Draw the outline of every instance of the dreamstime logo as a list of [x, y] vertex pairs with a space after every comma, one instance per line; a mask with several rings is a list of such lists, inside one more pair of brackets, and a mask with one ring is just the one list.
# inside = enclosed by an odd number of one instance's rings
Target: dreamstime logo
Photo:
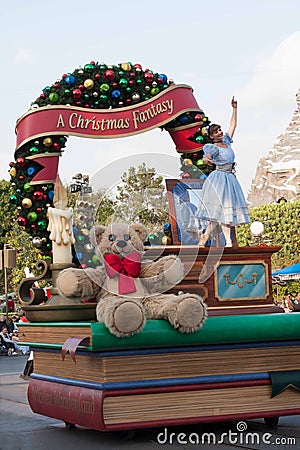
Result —
[[296, 438], [292, 437], [279, 436], [274, 436], [270, 433], [265, 433], [251, 432], [247, 431], [247, 423], [243, 421], [239, 421], [236, 426], [236, 431], [230, 430], [219, 435], [213, 432], [205, 432], [201, 434], [194, 432], [187, 434], [182, 432], [178, 433], [173, 432], [169, 433], [168, 429], [164, 427], [164, 431], [157, 435], [157, 442], [161, 445], [178, 443], [176, 444], [185, 445], [189, 444], [194, 445], [218, 445], [222, 444], [243, 445], [260, 445], [264, 444], [269, 445], [289, 445], [293, 446], [296, 445]]
[[[120, 177], [121, 167], [126, 170], [130, 167], [138, 167], [142, 161], [152, 160], [155, 158], [154, 164], [150, 162], [152, 167], [159, 164], [164, 170], [155, 173], [165, 179], [179, 179], [178, 175], [167, 173], [169, 168], [178, 166], [178, 158], [167, 155], [150, 154], [146, 153], [120, 159], [116, 162], [107, 165], [93, 175], [91, 183], [101, 188], [101, 197], [98, 204], [92, 204], [88, 195], [78, 197], [74, 210], [74, 221], [81, 224], [80, 236], [75, 236], [75, 250], [80, 263], [85, 267], [82, 263], [86, 254], [92, 259], [94, 250], [91, 243], [86, 241], [92, 227], [97, 223], [96, 216], [102, 202], [115, 197], [119, 193], [117, 188], [124, 185]], [[165, 213], [173, 223], [177, 223], [179, 233], [183, 244], [190, 244], [187, 253], [185, 245], [180, 245], [177, 256], [180, 260], [184, 260], [183, 278], [190, 272], [198, 256], [198, 243], [201, 230], [201, 224], [195, 216], [195, 211], [198, 207], [201, 200], [201, 190], [191, 188], [188, 181], [180, 180], [179, 190], [172, 193], [174, 202], [174, 212], [168, 209], [168, 205], [158, 200], [151, 204], [155, 214]], [[128, 198], [126, 207], [127, 211], [122, 217], [122, 211], [118, 211], [116, 215], [112, 217], [112, 222], [130, 223], [135, 221], [139, 212], [149, 203], [149, 199], [155, 199], [157, 194], [157, 188], [146, 188], [133, 198]], [[222, 256], [224, 247], [208, 247], [207, 254], [203, 265], [200, 270], [198, 282], [202, 284], [212, 275]], [[163, 255], [165, 246], [153, 246], [143, 254], [144, 259], [152, 259], [155, 252], [155, 259]], [[198, 239], [193, 238], [188, 232], [192, 229], [198, 233]], [[96, 284], [98, 279], [91, 272], [87, 273]], [[180, 196], [182, 189], [186, 192], [185, 197]], [[137, 212], [136, 216], [130, 215], [133, 211]], [[83, 239], [86, 243], [83, 248], [82, 244]], [[100, 256], [100, 264], [103, 264], [103, 260]], [[168, 285], [167, 290], [175, 286]], [[104, 188], [105, 183], [110, 184]]]

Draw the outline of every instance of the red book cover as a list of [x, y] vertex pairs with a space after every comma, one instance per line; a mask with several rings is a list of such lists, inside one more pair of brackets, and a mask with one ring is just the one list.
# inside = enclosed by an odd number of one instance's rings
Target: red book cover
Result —
[[28, 401], [33, 412], [74, 424], [101, 431], [104, 431], [105, 427], [103, 422], [102, 405], [103, 403], [101, 390], [93, 389], [46, 381], [31, 379], [28, 388]]

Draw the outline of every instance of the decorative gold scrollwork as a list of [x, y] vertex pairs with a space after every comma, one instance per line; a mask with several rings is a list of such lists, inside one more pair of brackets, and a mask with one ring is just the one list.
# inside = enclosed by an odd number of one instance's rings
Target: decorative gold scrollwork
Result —
[[240, 288], [244, 288], [246, 284], [252, 284], [252, 282], [255, 286], [257, 284], [257, 280], [258, 274], [255, 272], [250, 275], [253, 277], [249, 280], [240, 272], [236, 277], [234, 281], [231, 281], [230, 278], [230, 274], [228, 273], [224, 274], [224, 276], [226, 281], [226, 285], [227, 287], [230, 283], [232, 285], [236, 285]]
[[37, 305], [42, 303], [45, 299], [45, 295], [44, 290], [40, 288], [36, 288], [32, 287], [36, 281], [45, 280], [51, 280], [52, 275], [51, 274], [50, 265], [50, 261], [40, 260], [36, 262], [36, 267], [38, 271], [42, 272], [40, 275], [26, 278], [21, 281], [18, 286], [18, 296], [22, 305]]

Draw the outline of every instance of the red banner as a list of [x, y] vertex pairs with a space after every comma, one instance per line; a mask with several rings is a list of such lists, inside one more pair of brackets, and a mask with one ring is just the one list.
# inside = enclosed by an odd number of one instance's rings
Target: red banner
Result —
[[193, 95], [192, 87], [184, 85], [173, 85], [168, 88], [153, 98], [144, 102], [128, 107], [102, 110], [95, 110], [69, 106], [49, 106], [31, 110], [22, 116], [18, 121], [16, 126], [17, 142], [17, 149], [30, 140], [40, 136], [53, 135], [70, 135], [94, 138], [108, 138], [123, 137], [141, 133], [162, 126], [184, 113], [190, 111], [200, 112], [201, 111]]

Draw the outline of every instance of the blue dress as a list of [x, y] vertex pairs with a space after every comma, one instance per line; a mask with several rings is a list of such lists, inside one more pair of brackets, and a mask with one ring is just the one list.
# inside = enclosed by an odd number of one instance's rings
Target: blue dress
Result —
[[225, 166], [234, 162], [235, 155], [231, 146], [232, 140], [228, 133], [223, 135], [223, 143], [227, 145], [227, 148], [219, 147], [215, 144], [205, 144], [203, 148], [204, 154], [211, 154], [213, 160], [217, 167], [217, 169], [210, 173], [203, 185], [201, 202], [196, 213], [201, 225], [206, 228], [208, 222], [214, 221], [221, 224], [235, 226], [241, 224], [248, 224], [250, 220], [245, 198], [241, 187], [235, 175], [227, 171], [222, 170]]

